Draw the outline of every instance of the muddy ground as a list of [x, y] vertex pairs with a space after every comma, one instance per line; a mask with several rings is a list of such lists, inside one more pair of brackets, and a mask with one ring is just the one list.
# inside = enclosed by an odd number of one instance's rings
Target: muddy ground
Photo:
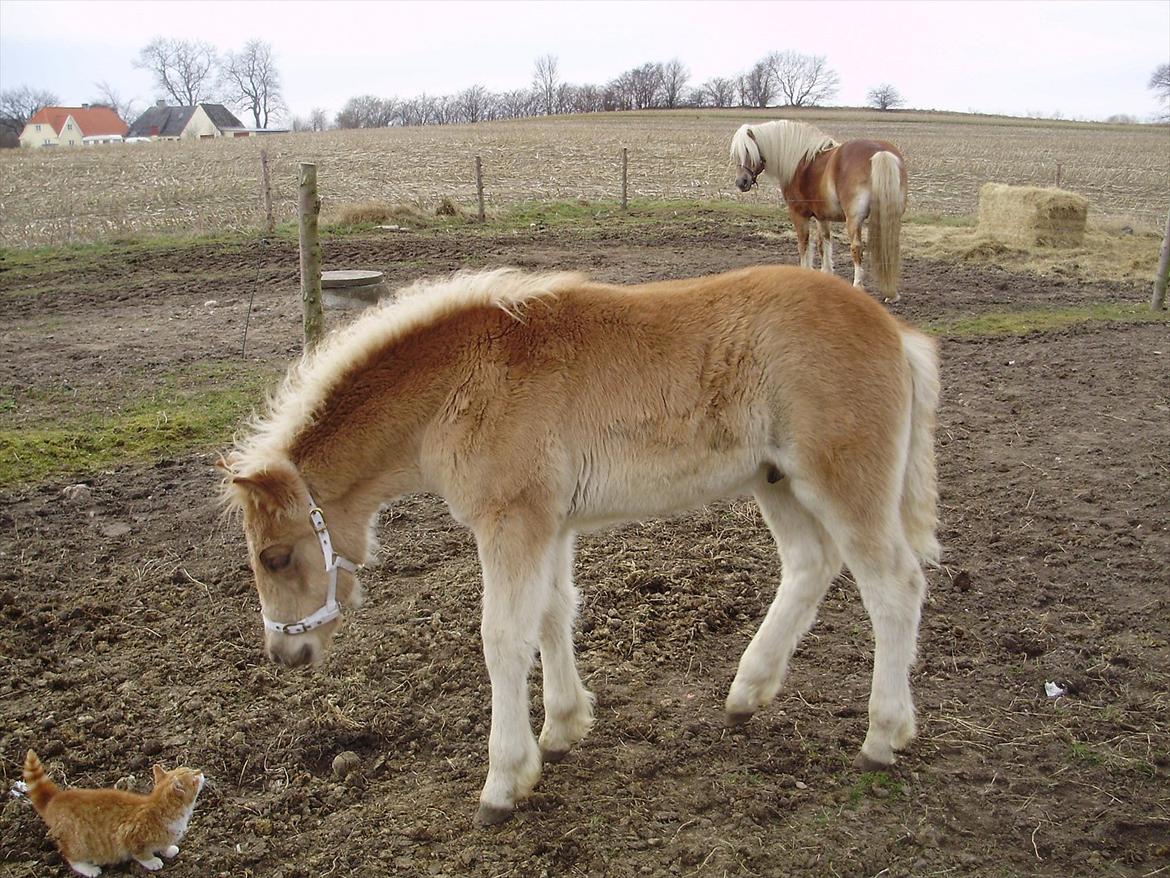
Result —
[[[1088, 324], [1020, 337], [944, 338], [939, 457], [945, 566], [932, 572], [914, 673], [921, 735], [891, 772], [861, 776], [849, 765], [864, 736], [871, 630], [849, 578], [835, 584], [778, 700], [739, 731], [722, 728], [725, 690], [778, 582], [779, 560], [751, 502], [726, 502], [671, 521], [639, 523], [581, 538], [576, 572], [584, 597], [577, 639], [583, 675], [597, 696], [597, 725], [565, 762], [552, 766], [509, 824], [485, 831], [470, 824], [485, 769], [489, 690], [478, 638], [478, 577], [473, 543], [433, 497], [404, 498], [382, 515], [380, 553], [363, 578], [367, 596], [323, 668], [280, 671], [261, 656], [260, 619], [238, 525], [218, 518], [213, 451], [182, 454], [0, 491], [0, 779], [10, 787], [27, 747], [36, 747], [59, 780], [78, 785], [147, 784], [152, 762], [199, 765], [210, 777], [180, 855], [163, 874], [181, 876], [591, 876], [680, 875], [953, 876], [1153, 876], [1170, 866], [1170, 337], [1167, 325]], [[275, 372], [300, 348], [295, 246], [212, 245], [109, 258], [16, 281], [0, 272], [6, 308], [0, 382], [16, 412], [68, 387], [71, 405], [103, 412], [182, 366], [216, 361], [246, 372]], [[497, 237], [426, 233], [327, 242], [327, 267], [381, 267], [394, 283], [467, 265], [583, 268], [602, 280], [631, 281], [702, 274], [766, 260], [795, 261], [791, 242], [775, 236], [728, 234], [698, 223], [692, 230], [584, 237], [546, 230]], [[909, 259], [897, 312], [915, 322], [1015, 309], [1146, 299], [1144, 289]], [[27, 801], [6, 797], [0, 807], [0, 876], [57, 876], [67, 871]], [[350, 749], [361, 759], [357, 772], [334, 777], [333, 757]], [[254, 292], [247, 356], [239, 352], [244, 313]], [[534, 675], [534, 723], [540, 724], [539, 674]], [[1045, 681], [1059, 682], [1069, 694], [1048, 698]], [[61, 489], [78, 482], [89, 489], [69, 500]]]

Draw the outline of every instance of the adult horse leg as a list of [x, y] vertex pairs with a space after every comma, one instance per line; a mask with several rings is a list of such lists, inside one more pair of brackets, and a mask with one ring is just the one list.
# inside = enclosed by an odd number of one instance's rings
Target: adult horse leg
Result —
[[833, 274], [832, 247], [832, 232], [831, 225], [828, 221], [818, 218], [816, 219], [818, 230], [818, 241], [821, 253], [821, 270], [826, 273]]
[[554, 537], [548, 535], [549, 528], [525, 519], [524, 512], [509, 511], [509, 515], [475, 531], [484, 584], [481, 630], [485, 659], [491, 683], [492, 711], [488, 749], [489, 767], [475, 822], [484, 825], [502, 822], [510, 817], [515, 802], [524, 797], [541, 777], [540, 751], [532, 732], [529, 718], [528, 679], [546, 611], [550, 603], [557, 551]]
[[809, 238], [808, 218], [798, 213], [790, 208], [790, 213], [796, 233], [799, 263], [802, 267], [812, 268], [813, 254], [808, 248]]
[[580, 680], [574, 656], [572, 631], [578, 603], [578, 593], [573, 581], [572, 571], [574, 539], [570, 533], [560, 537], [556, 550], [553, 587], [541, 626], [540, 641], [545, 719], [539, 742], [544, 762], [556, 762], [563, 758], [573, 746], [585, 736], [593, 722], [593, 699]]
[[727, 723], [737, 725], [747, 721], [760, 707], [770, 702], [781, 688], [789, 660], [800, 639], [812, 624], [821, 600], [841, 566], [840, 556], [829, 535], [810, 511], [795, 498], [788, 480], [760, 487], [755, 496], [764, 518], [778, 545], [782, 566], [781, 584], [764, 620], [741, 659], [726, 702]]
[[864, 275], [863, 266], [862, 227], [864, 216], [859, 218], [856, 214], [848, 215], [846, 220], [847, 232], [849, 237], [851, 254], [854, 267], [854, 275], [853, 286], [862, 288]]

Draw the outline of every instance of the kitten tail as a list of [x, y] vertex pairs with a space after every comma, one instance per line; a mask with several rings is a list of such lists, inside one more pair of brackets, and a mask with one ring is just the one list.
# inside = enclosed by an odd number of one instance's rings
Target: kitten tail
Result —
[[27, 793], [38, 813], [42, 812], [51, 800], [57, 793], [59, 789], [46, 775], [42, 764], [36, 753], [30, 749], [26, 755], [23, 771], [24, 780], [28, 787]]

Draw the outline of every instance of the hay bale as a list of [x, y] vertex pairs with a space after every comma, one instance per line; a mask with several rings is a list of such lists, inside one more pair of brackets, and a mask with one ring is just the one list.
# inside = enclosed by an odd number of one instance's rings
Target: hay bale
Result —
[[980, 189], [978, 231], [990, 238], [1019, 247], [1075, 247], [1083, 244], [1089, 202], [1077, 194], [1058, 189], [987, 183]]

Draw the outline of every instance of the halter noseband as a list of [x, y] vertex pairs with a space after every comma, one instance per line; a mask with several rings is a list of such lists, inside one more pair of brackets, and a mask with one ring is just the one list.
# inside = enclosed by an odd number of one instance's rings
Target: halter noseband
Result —
[[360, 566], [339, 555], [334, 551], [323, 513], [310, 494], [310, 504], [309, 517], [320, 545], [329, 577], [327, 596], [324, 606], [305, 618], [291, 623], [276, 622], [262, 613], [265, 629], [287, 635], [295, 635], [304, 633], [332, 621], [340, 616], [340, 606], [336, 599], [338, 568], [343, 569], [355, 575]]
[[758, 170], [753, 170], [748, 164], [741, 164], [740, 169], [746, 172], [751, 177], [751, 187], [757, 186], [757, 177], [766, 170], [766, 161], [760, 152], [760, 164]]

